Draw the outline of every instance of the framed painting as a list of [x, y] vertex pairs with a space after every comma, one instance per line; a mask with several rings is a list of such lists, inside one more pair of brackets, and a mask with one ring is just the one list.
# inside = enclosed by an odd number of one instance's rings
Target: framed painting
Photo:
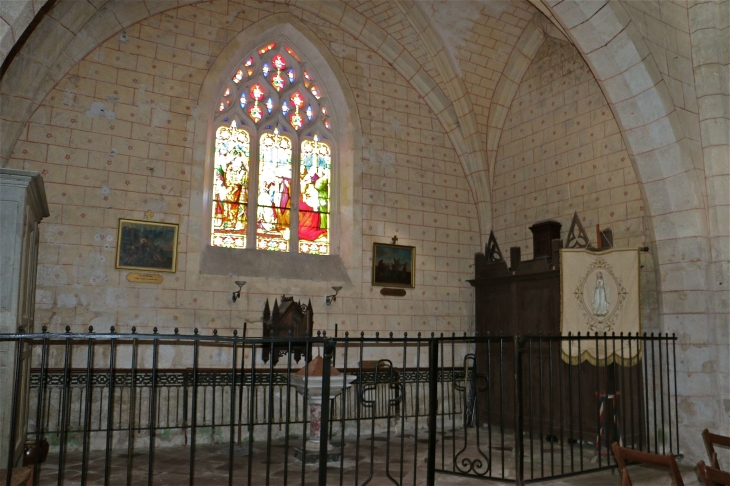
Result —
[[391, 244], [377, 243], [373, 243], [372, 286], [415, 288], [415, 279], [416, 251], [415, 247]]
[[176, 272], [179, 224], [153, 222], [124, 219], [119, 219], [118, 234], [115, 268], [122, 269], [139, 270], [161, 272]]

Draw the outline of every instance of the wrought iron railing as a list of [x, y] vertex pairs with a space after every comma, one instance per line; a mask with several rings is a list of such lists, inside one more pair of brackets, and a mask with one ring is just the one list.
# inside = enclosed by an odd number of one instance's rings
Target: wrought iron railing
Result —
[[[167, 334], [119, 334], [112, 333], [48, 333], [0, 335], [0, 342], [14, 343], [17, 363], [21, 355], [31, 356], [29, 369], [15, 368], [11, 392], [13, 425], [8, 443], [23, 434], [36, 445], [45, 437], [52, 445], [48, 461], [41, 467], [37, 454], [31, 462], [35, 484], [63, 484], [69, 470], [80, 470], [83, 483], [93, 471], [105, 484], [120, 475], [112, 466], [112, 457], [125, 457], [123, 480], [136, 485], [142, 473], [150, 485], [163, 468], [154, 458], [163, 447], [183, 448], [178, 468], [187, 468], [191, 486], [205, 466], [195, 459], [211, 447], [225, 447], [228, 458], [227, 482], [269, 483], [273, 451], [283, 450], [283, 472], [277, 472], [275, 484], [366, 484], [379, 477], [398, 485], [424, 480], [432, 485], [437, 474], [456, 474], [522, 483], [615, 467], [610, 451], [611, 442], [650, 452], [679, 454], [676, 358], [674, 336], [475, 336], [357, 337], [283, 339]], [[323, 357], [323, 377], [294, 377], [303, 364], [294, 362], [289, 352], [276, 366], [261, 361], [262, 350], [296, 345], [319, 349]], [[351, 381], [349, 388], [318, 405], [311, 401], [318, 385], [325, 397], [345, 379], [330, 375], [330, 363]], [[583, 361], [585, 350], [603, 348], [613, 359]], [[8, 453], [7, 467], [19, 465], [19, 450]], [[296, 389], [297, 378], [310, 395], [309, 400]], [[317, 476], [305, 467], [311, 461], [319, 465]], [[141, 453], [147, 464], [140, 473], [139, 459]], [[313, 410], [321, 406], [321, 421]]]

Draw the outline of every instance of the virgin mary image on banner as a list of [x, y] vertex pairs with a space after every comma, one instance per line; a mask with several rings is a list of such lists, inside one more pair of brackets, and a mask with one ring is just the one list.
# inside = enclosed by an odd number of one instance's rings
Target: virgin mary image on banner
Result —
[[609, 290], [604, 283], [602, 272], [596, 272], [596, 279], [594, 292], [593, 295], [592, 308], [594, 316], [602, 317], [608, 314], [610, 305], [608, 301], [609, 297]]

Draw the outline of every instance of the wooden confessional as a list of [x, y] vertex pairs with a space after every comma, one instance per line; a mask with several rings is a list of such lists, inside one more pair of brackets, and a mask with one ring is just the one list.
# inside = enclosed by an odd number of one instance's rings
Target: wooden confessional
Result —
[[[511, 430], [515, 423], [515, 341], [511, 336], [559, 336], [561, 300], [559, 257], [563, 242], [560, 238], [561, 224], [555, 221], [542, 221], [530, 227], [533, 237], [534, 259], [521, 262], [519, 247], [511, 248], [509, 268], [492, 232], [484, 253], [475, 254], [475, 279], [468, 281], [475, 288], [475, 319], [477, 335], [495, 337], [490, 343], [477, 344], [478, 372], [489, 386], [480, 389], [479, 406], [481, 424], [501, 425]], [[639, 420], [642, 404], [641, 364], [623, 369], [614, 365], [598, 368], [587, 362], [571, 366], [562, 360], [560, 342], [533, 339], [521, 349], [523, 424], [544, 438], [564, 441], [579, 440], [595, 442], [600, 393], [614, 394], [618, 377], [622, 380], [620, 394], [632, 398], [619, 403], [630, 403], [630, 408], [619, 411], [635, 418], [634, 430], [622, 430], [626, 445], [632, 443], [643, 423]], [[590, 247], [589, 240], [576, 214], [567, 237], [567, 248]], [[602, 233], [603, 247], [613, 245], [610, 230]], [[498, 340], [499, 336], [509, 336], [510, 339]], [[614, 413], [609, 404], [606, 414]]]

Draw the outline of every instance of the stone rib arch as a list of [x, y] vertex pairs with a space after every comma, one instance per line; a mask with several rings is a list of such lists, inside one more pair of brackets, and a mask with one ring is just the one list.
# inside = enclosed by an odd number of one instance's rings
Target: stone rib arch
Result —
[[[707, 233], [707, 222], [699, 175], [693, 162], [693, 155], [664, 81], [644, 41], [621, 4], [615, 1], [585, 2], [566, 0], [550, 8], [553, 14], [586, 60], [603, 91], [619, 126], [642, 189], [649, 212], [651, 235], [661, 255], [663, 250], [680, 240], [688, 238], [699, 239], [697, 249], [684, 260], [689, 266], [682, 269], [690, 274], [680, 280], [668, 275], [661, 275], [663, 271], [675, 273], [677, 269], [661, 268], [666, 262], [659, 261], [665, 311], [671, 313], [676, 303], [671, 301], [681, 292], [702, 292], [705, 287], [703, 270], [688, 262], [704, 261]], [[696, 288], [686, 288], [689, 282], [696, 282]]]
[[24, 46], [10, 64], [0, 82], [0, 105], [16, 107], [10, 112], [3, 112], [0, 118], [0, 130], [5, 136], [0, 139], [0, 166], [6, 166], [12, 149], [25, 124], [48, 94], [73, 67], [95, 48], [107, 39], [133, 24], [158, 13], [180, 6], [177, 0], [158, 2], [151, 0], [106, 0], [96, 5], [90, 2], [82, 2], [75, 0], [61, 0], [39, 22]]
[[6, 2], [4, 11], [0, 17], [0, 65], [2, 65], [12, 49], [14, 45], [18, 43], [32, 22], [35, 17], [43, 8], [47, 8], [47, 5], [50, 0], [42, 0], [38, 1], [24, 1]]
[[[479, 134], [479, 129], [471, 99], [465, 84], [456, 67], [453, 59], [448, 53], [440, 35], [430, 24], [419, 3], [409, 0], [395, 0], [398, 6], [403, 14], [419, 35], [421, 41], [433, 59], [439, 74], [444, 81], [450, 97], [453, 103], [459, 123], [458, 129], [466, 145], [466, 152], [460, 155], [464, 171], [472, 186], [473, 194], [476, 200], [482, 233], [488, 230], [491, 226], [491, 214], [490, 210], [491, 198], [490, 183], [491, 179], [485, 149]], [[483, 244], [489, 234], [481, 234]]]
[[490, 178], [490, 189], [493, 184], [497, 151], [503, 128], [511, 105], [521, 81], [545, 39], [551, 37], [567, 41], [561, 30], [557, 27], [546, 17], [538, 11], [526, 27], [514, 47], [506, 64], [505, 70], [500, 77], [494, 93], [488, 117], [487, 150], [487, 156]]
[[494, 176], [497, 151], [503, 128], [511, 105], [521, 81], [546, 37], [542, 29], [538, 26], [537, 17], [542, 15], [538, 13], [526, 27], [512, 51], [495, 89], [489, 111], [487, 129], [487, 156], [490, 178], [490, 188], [493, 187]]
[[[312, 3], [304, 0], [296, 3], [296, 5], [315, 14], [348, 32], [384, 58], [398, 72], [405, 78], [424, 100], [441, 124], [455, 148], [476, 203], [482, 239], [486, 238], [483, 231], [491, 226], [490, 204], [488, 198], [489, 192], [480, 192], [481, 188], [488, 188], [488, 175], [480, 158], [485, 152], [474, 147], [481, 147], [478, 132], [470, 128], [465, 131], [461, 128], [461, 113], [468, 119], [469, 107], [465, 103], [469, 102], [467, 93], [461, 96], [452, 103], [427, 72], [396, 39], [376, 24], [344, 3], [323, 3], [319, 9], [311, 8]], [[450, 87], [463, 81], [447, 74], [444, 78]], [[438, 57], [434, 57], [442, 75], [448, 71]], [[478, 200], [480, 194], [486, 194], [485, 200]], [[462, 93], [457, 86], [456, 93]], [[441, 49], [444, 56], [445, 50]]]

